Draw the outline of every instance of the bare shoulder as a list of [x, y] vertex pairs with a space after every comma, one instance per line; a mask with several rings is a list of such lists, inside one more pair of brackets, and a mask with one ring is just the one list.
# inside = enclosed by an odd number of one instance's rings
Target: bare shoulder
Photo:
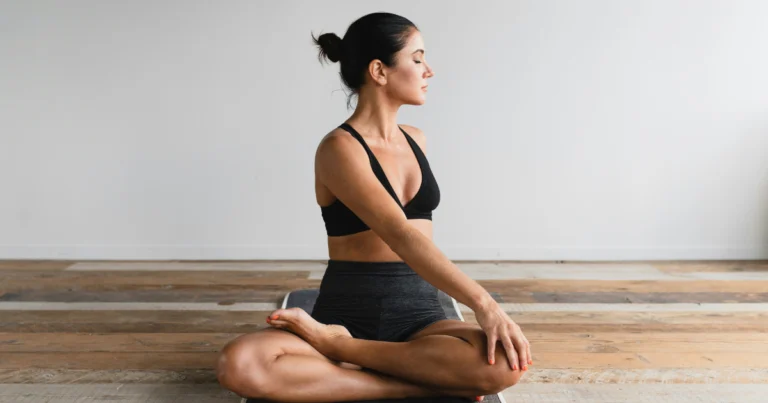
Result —
[[344, 165], [348, 166], [362, 164], [367, 161], [367, 154], [356, 139], [347, 132], [340, 128], [336, 128], [324, 136], [318, 145], [315, 156], [316, 169], [322, 170], [333, 169], [334, 166]]
[[326, 154], [330, 153], [335, 155], [339, 153], [346, 153], [350, 152], [355, 153], [356, 149], [361, 149], [357, 140], [352, 137], [348, 132], [340, 128], [336, 128], [324, 136], [319, 143], [317, 149], [317, 155]]
[[426, 136], [422, 130], [414, 126], [404, 124], [400, 124], [403, 130], [405, 130], [418, 144], [422, 150], [426, 151]]

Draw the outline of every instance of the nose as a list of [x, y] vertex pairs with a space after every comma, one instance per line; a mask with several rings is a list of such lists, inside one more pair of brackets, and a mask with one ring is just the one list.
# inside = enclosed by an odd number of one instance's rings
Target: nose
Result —
[[431, 66], [427, 64], [427, 66], [426, 64], [427, 69], [425, 73], [425, 77], [428, 78], [430, 78], [434, 76], [434, 71], [431, 67]]
[[428, 66], [427, 67], [427, 72], [426, 77], [429, 78], [434, 76], [435, 75], [435, 71], [431, 69], [433, 68]]

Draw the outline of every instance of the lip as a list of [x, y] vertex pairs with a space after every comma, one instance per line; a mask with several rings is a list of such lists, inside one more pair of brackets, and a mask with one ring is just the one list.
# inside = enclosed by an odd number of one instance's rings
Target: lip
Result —
[[428, 86], [423, 86], [422, 88], [423, 90], [427, 90]]

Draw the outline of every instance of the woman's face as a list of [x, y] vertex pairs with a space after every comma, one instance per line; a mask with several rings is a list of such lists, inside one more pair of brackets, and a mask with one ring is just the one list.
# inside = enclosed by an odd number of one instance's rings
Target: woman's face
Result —
[[419, 31], [414, 29], [410, 35], [404, 48], [395, 55], [396, 63], [395, 67], [391, 69], [387, 79], [386, 89], [391, 96], [404, 104], [419, 105], [423, 104], [426, 100], [427, 84], [427, 79], [434, 75], [433, 71], [426, 61], [424, 50], [425, 49], [422, 37]]

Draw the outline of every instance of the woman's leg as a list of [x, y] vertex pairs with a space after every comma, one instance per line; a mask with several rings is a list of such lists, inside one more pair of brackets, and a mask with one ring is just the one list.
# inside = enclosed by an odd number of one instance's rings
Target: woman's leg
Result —
[[411, 382], [422, 384], [437, 388], [450, 388], [472, 392], [478, 395], [497, 393], [517, 383], [522, 373], [522, 370], [511, 370], [502, 346], [497, 347], [495, 364], [491, 365], [486, 362], [487, 340], [481, 328], [466, 333], [460, 338], [453, 335], [441, 334], [432, 334], [404, 342], [392, 342], [355, 339], [340, 331], [344, 327], [319, 323], [303, 310], [296, 308], [278, 310], [272, 313], [279, 318], [270, 322], [273, 326], [286, 329], [298, 335], [325, 356], [367, 368]]
[[[243, 397], [256, 398], [284, 402], [338, 402], [342, 401], [437, 396], [446, 394], [390, 376], [341, 367], [339, 363], [325, 357], [305, 341], [294, 334], [281, 330], [267, 329], [263, 331], [241, 336], [227, 344], [222, 350], [217, 367], [217, 375], [221, 385]], [[470, 396], [472, 393], [457, 393], [451, 395]]]

